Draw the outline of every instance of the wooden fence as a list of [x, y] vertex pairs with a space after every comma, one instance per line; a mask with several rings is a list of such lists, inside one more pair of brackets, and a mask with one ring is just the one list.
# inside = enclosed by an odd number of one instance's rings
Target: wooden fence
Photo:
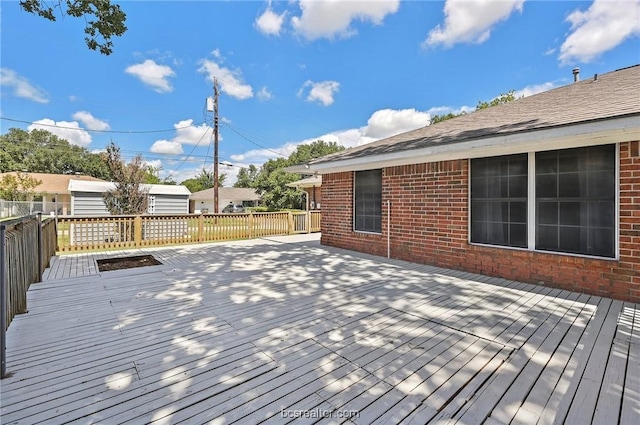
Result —
[[43, 222], [40, 215], [0, 222], [0, 341], [0, 346], [2, 367], [1, 376], [5, 377], [5, 332], [16, 314], [27, 312], [27, 291], [32, 283], [41, 281], [41, 277], [55, 251], [57, 234], [55, 221], [52, 217]]
[[120, 249], [140, 247], [244, 239], [259, 237], [314, 232], [320, 231], [320, 211], [303, 211], [301, 212], [273, 212], [240, 214], [164, 215], [78, 217], [80, 216], [58, 216], [58, 247], [58, 252], [73, 252], [91, 250]]

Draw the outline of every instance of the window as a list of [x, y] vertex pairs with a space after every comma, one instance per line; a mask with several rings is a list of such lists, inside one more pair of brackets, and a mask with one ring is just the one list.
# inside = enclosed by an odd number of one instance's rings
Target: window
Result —
[[471, 160], [471, 242], [516, 247], [527, 248], [527, 157], [527, 153], [507, 156], [475, 159]]
[[354, 230], [359, 231], [381, 233], [381, 214], [382, 192], [382, 170], [369, 170], [365, 171], [359, 171], [355, 172], [354, 194]]
[[536, 181], [536, 249], [608, 257], [615, 257], [615, 155], [615, 145], [600, 146], [536, 153], [535, 177]]
[[148, 208], [147, 213], [150, 214], [154, 214], [155, 212], [155, 205], [156, 197], [154, 196], [148, 196]]
[[[616, 145], [608, 145], [476, 159], [471, 159], [470, 172], [471, 242], [593, 256], [615, 258], [616, 246]], [[529, 174], [528, 158], [532, 162]], [[535, 191], [528, 194], [528, 187]]]

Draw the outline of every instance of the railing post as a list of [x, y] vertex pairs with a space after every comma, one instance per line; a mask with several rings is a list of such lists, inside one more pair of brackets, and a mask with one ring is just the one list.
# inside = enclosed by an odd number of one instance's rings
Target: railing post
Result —
[[248, 223], [248, 238], [251, 239], [253, 238], [254, 217], [253, 211], [251, 211], [249, 212]]
[[198, 242], [203, 242], [204, 238], [204, 215], [201, 213], [198, 218], [198, 231], [197, 238]]
[[136, 215], [134, 219], [134, 246], [139, 247], [141, 246], [142, 238], [142, 218], [140, 215]]
[[0, 225], [0, 314], [0, 355], [1, 359], [0, 378], [4, 378], [6, 375], [6, 339], [7, 317], [7, 289], [6, 268], [6, 260], [5, 256], [6, 246], [6, 229], [5, 225]]
[[306, 213], [305, 222], [306, 220], [306, 233], [311, 233], [311, 226], [312, 222], [311, 217], [311, 211], [308, 210]]
[[293, 234], [295, 230], [293, 215], [293, 214], [290, 210], [288, 213], [288, 233], [286, 234]]
[[43, 243], [42, 220], [42, 213], [38, 211], [37, 216], [37, 223], [38, 227], [37, 232], [37, 242], [38, 256], [37, 260], [38, 274], [38, 278], [37, 282], [42, 282], [42, 275], [43, 269], [42, 271], [43, 255], [44, 257], [43, 250]]

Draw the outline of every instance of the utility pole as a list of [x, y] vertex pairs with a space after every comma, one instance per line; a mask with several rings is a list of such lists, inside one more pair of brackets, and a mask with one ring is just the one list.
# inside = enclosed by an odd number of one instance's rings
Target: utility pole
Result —
[[218, 159], [219, 151], [218, 147], [219, 139], [218, 107], [218, 86], [217, 79], [218, 78], [214, 77], [214, 213], [217, 214], [220, 212], [219, 207], [219, 197], [218, 188], [219, 182], [218, 167], [219, 157]]

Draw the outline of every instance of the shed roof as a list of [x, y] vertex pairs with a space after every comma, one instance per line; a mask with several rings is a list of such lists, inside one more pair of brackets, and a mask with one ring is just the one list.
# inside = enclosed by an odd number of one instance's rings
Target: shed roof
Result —
[[[218, 187], [218, 193], [219, 199], [241, 200], [252, 201], [260, 200], [261, 196], [257, 193], [255, 189], [248, 188], [222, 187]], [[191, 200], [210, 200], [214, 199], [214, 188], [208, 189], [192, 193], [190, 197]]]
[[[20, 174], [25, 174], [41, 182], [41, 183], [33, 189], [36, 193], [55, 194], [61, 195], [62, 194], [70, 194], [68, 189], [70, 180], [98, 182], [107, 182], [104, 180], [86, 175], [66, 174], [60, 174], [38, 173], [25, 172]], [[15, 175], [19, 172], [15, 172], [0, 173], [0, 178], [6, 175]]]
[[292, 182], [287, 184], [287, 186], [292, 187], [302, 188], [319, 187], [322, 185], [322, 175], [316, 175]]
[[[115, 183], [102, 181], [100, 182], [71, 180], [69, 183], [69, 192], [78, 192], [103, 193], [115, 188]], [[192, 193], [183, 185], [170, 185], [148, 184], [142, 185], [143, 189], [148, 189], [150, 195], [178, 195], [187, 196]]]
[[[416, 163], [417, 158], [413, 151], [422, 150], [422, 154], [435, 153], [445, 150], [451, 151], [458, 148], [448, 146], [492, 139], [483, 146], [514, 143], [535, 133], [547, 130], [546, 138], [562, 136], [566, 138], [573, 134], [569, 127], [591, 125], [580, 132], [593, 133], [617, 130], [627, 133], [628, 138], [638, 137], [640, 133], [640, 64], [599, 75], [595, 75], [587, 79], [501, 105], [480, 110], [448, 120], [349, 149], [310, 161], [306, 170], [300, 167], [301, 172], [322, 172], [341, 163], [345, 165], [366, 162], [370, 159], [395, 159], [397, 164]], [[468, 152], [479, 144], [467, 143], [462, 149]], [[615, 119], [623, 119], [608, 126], [598, 124]]]

